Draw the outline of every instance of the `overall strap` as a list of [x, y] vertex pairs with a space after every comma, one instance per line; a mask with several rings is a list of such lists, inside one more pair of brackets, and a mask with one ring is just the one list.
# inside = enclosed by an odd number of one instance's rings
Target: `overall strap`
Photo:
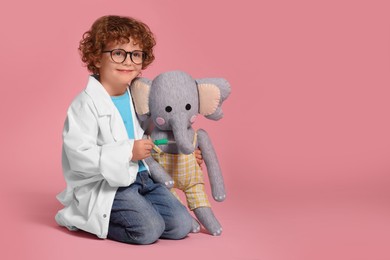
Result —
[[197, 131], [195, 131], [193, 143], [193, 145], [196, 149], [197, 137]]
[[154, 151], [159, 154], [163, 152], [157, 145], [154, 145], [153, 148]]
[[[158, 146], [154, 144], [153, 149], [155, 151], [159, 154], [163, 152]], [[148, 139], [152, 140], [150, 135], [148, 135]]]

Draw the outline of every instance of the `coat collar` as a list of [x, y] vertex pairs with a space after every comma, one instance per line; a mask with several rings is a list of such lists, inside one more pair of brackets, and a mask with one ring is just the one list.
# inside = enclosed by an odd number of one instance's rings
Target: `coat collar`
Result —
[[[89, 77], [87, 86], [85, 90], [86, 94], [91, 97], [96, 109], [99, 116], [104, 116], [108, 115], [111, 116], [111, 126], [113, 133], [114, 138], [117, 140], [126, 139], [127, 137], [127, 132], [122, 120], [119, 120], [121, 117], [117, 109], [112, 101], [110, 96], [101, 83], [97, 79], [97, 75], [93, 75]], [[133, 119], [133, 123], [136, 140], [142, 138], [144, 131], [141, 127], [137, 119], [133, 106], [132, 100], [130, 97], [130, 107]], [[131, 97], [131, 94], [129, 88], [127, 90], [130, 96]]]
[[97, 80], [97, 76], [92, 74], [89, 78], [85, 92], [90, 96], [94, 103], [99, 116], [110, 115], [114, 114], [114, 106], [111, 100], [110, 96], [101, 83]]

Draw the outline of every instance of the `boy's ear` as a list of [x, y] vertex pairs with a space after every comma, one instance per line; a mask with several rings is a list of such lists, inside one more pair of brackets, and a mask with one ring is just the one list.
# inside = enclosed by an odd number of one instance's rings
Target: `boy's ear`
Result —
[[148, 115], [149, 115], [149, 97], [151, 85], [151, 80], [144, 78], [136, 78], [132, 83], [130, 87], [130, 91], [133, 99], [136, 112], [139, 116]]
[[101, 62], [100, 61], [96, 61], [94, 65], [96, 66], [94, 67], [100, 68], [101, 66]]

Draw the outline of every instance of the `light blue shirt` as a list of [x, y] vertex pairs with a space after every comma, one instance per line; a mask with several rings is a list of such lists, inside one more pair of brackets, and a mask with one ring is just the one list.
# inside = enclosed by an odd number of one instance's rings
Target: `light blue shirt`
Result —
[[[112, 96], [111, 98], [114, 104], [117, 108], [120, 113], [121, 116], [123, 121], [126, 128], [129, 139], [134, 139], [134, 130], [132, 114], [130, 108], [130, 97], [128, 91], [126, 91], [124, 95], [118, 96]], [[139, 164], [139, 168], [138, 172], [145, 171], [147, 170], [141, 160], [137, 163]]]

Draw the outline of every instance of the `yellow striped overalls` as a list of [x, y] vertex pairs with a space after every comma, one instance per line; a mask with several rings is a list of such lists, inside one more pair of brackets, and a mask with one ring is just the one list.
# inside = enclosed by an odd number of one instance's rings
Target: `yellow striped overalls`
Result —
[[[185, 194], [188, 206], [192, 210], [201, 207], [211, 207], [209, 201], [205, 192], [203, 176], [203, 173], [196, 160], [195, 152], [189, 155], [183, 154], [171, 154], [163, 152], [156, 144], [153, 148], [156, 153], [152, 153], [152, 157], [164, 168], [174, 181], [174, 187], [170, 191], [181, 201], [174, 188], [182, 190]], [[197, 133], [195, 133], [193, 145], [195, 147], [197, 139]]]

